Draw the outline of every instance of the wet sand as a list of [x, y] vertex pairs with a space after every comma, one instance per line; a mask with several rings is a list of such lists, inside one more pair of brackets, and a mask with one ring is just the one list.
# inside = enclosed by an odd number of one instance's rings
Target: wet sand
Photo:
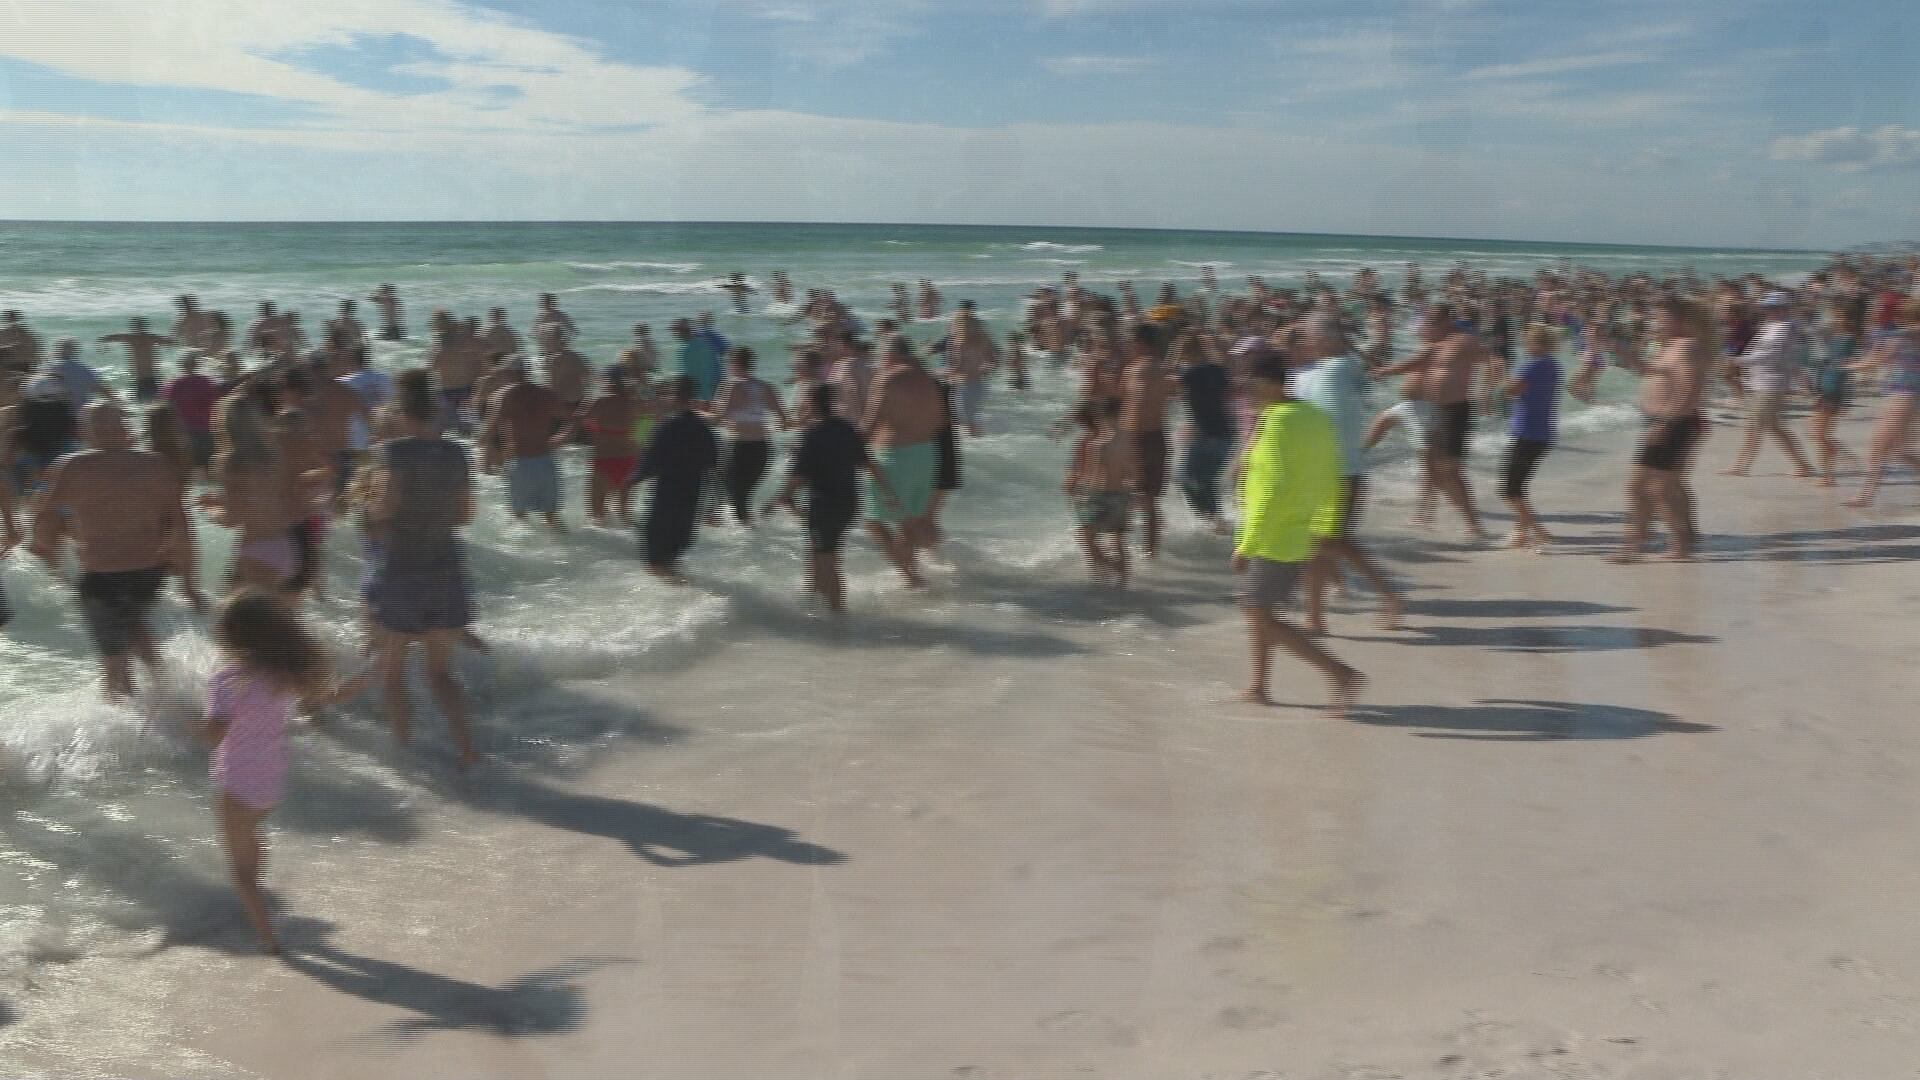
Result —
[[1920, 832], [1913, 615], [1920, 597], [1920, 488], [1897, 477], [1874, 515], [1840, 509], [1838, 494], [1791, 481], [1771, 451], [1752, 480], [1718, 478], [1735, 438], [1720, 428], [1698, 470], [1707, 547], [1699, 564], [1609, 567], [1596, 556], [1615, 535], [1624, 441], [1570, 448], [1545, 463], [1537, 503], [1563, 542], [1553, 555], [1464, 550], [1447, 530], [1410, 538], [1400, 506], [1377, 507], [1369, 526], [1412, 591], [1407, 630], [1379, 633], [1365, 598], [1335, 605], [1333, 649], [1372, 677], [1365, 704], [1345, 723], [1318, 712], [1325, 690], [1301, 664], [1277, 658], [1274, 709], [1227, 704], [1244, 676], [1243, 644], [1218, 546], [1189, 536], [1124, 599], [1069, 581], [1036, 592], [990, 570], [962, 570], [951, 586], [994, 596], [1003, 616], [962, 629], [909, 605], [864, 614], [837, 644], [800, 615], [768, 616], [769, 634], [681, 673], [578, 687], [578, 708], [622, 712], [620, 733], [542, 773], [493, 769], [394, 844], [342, 841], [336, 857], [278, 862], [268, 872], [288, 911], [289, 964], [244, 956], [245, 932], [216, 921], [149, 957], [96, 957], [52, 967], [0, 1036], [0, 1054], [55, 1075], [334, 1077], [1001, 1078], [1787, 1077], [1908, 1075], [1920, 1056]]

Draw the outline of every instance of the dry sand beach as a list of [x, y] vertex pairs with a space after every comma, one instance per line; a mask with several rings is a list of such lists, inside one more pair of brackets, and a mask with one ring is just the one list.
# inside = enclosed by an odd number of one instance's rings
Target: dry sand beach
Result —
[[[1037, 592], [964, 568], [955, 587], [1003, 592], [1004, 623], [953, 629], [910, 605], [862, 611], [837, 643], [792, 609], [759, 612], [763, 633], [698, 671], [569, 687], [570, 707], [619, 718], [603, 739], [541, 771], [488, 770], [440, 806], [289, 804], [287, 813], [359, 815], [351, 831], [385, 836], [285, 849], [271, 872], [293, 954], [285, 965], [251, 955], [228, 900], [153, 953], [50, 964], [0, 1032], [11, 1076], [522, 1077], [1353, 1080], [1395, 1077], [1884, 1078], [1913, 1075], [1920, 1058], [1920, 791], [1912, 612], [1920, 595], [1920, 527], [1912, 484], [1895, 481], [1879, 514], [1861, 516], [1765, 459], [1753, 480], [1718, 478], [1735, 440], [1722, 426], [1699, 468], [1707, 551], [1699, 564], [1612, 567], [1595, 556], [1616, 535], [1624, 437], [1569, 446], [1547, 461], [1537, 502], [1564, 542], [1549, 556], [1480, 550], [1404, 532], [1405, 506], [1378, 507], [1369, 527], [1413, 592], [1409, 629], [1383, 635], [1362, 605], [1337, 607], [1334, 647], [1373, 678], [1364, 706], [1346, 723], [1319, 714], [1320, 682], [1281, 658], [1273, 710], [1226, 704], [1244, 670], [1222, 548], [1190, 535], [1122, 602], [1070, 580]], [[1109, 622], [1123, 602], [1142, 633], [1117, 649]], [[384, 915], [336, 925], [328, 911], [370, 906]]]

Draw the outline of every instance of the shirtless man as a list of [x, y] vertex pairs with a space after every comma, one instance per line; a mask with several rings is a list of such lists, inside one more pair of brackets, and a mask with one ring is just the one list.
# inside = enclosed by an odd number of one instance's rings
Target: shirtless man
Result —
[[549, 293], [539, 296], [539, 309], [532, 327], [532, 334], [538, 350], [543, 353], [556, 352], [569, 346], [578, 333], [576, 325], [570, 316], [559, 308], [554, 294]]
[[21, 312], [9, 309], [0, 323], [0, 362], [15, 371], [26, 372], [36, 369], [44, 360], [43, 343], [26, 325]]
[[213, 336], [216, 320], [213, 313], [200, 308], [196, 297], [189, 295], [180, 295], [174, 302], [179, 313], [172, 326], [170, 336], [179, 345], [185, 348], [207, 351], [214, 348]]
[[555, 393], [570, 415], [577, 413], [584, 403], [593, 380], [592, 370], [582, 355], [566, 345], [558, 350], [543, 354], [544, 373], [547, 384]]
[[432, 341], [427, 354], [427, 366], [433, 373], [441, 394], [444, 411], [443, 422], [447, 428], [465, 434], [472, 432], [473, 387], [480, 373], [478, 359], [462, 325], [443, 309], [434, 312], [431, 318]]
[[270, 359], [277, 359], [283, 350], [283, 339], [286, 335], [286, 321], [271, 301], [263, 301], [259, 304], [257, 317], [249, 327], [243, 340], [245, 350], [258, 352]]
[[380, 312], [380, 327], [379, 336], [381, 340], [396, 341], [404, 339], [406, 335], [402, 319], [401, 307], [395, 286], [383, 283], [367, 299]]
[[317, 454], [332, 483], [328, 490], [336, 501], [342, 496], [355, 468], [355, 432], [371, 424], [371, 409], [353, 387], [341, 380], [357, 370], [349, 359], [335, 355], [317, 353], [309, 358], [310, 374], [305, 395], [298, 405], [306, 415]]
[[955, 313], [951, 325], [949, 342], [945, 354], [948, 378], [956, 399], [956, 418], [970, 437], [977, 438], [982, 434], [981, 416], [991, 376], [999, 362], [999, 353], [989, 328], [976, 316], [973, 300], [961, 300]]
[[923, 320], [932, 320], [940, 317], [942, 303], [941, 295], [930, 279], [922, 279], [919, 283], [919, 317]]
[[1471, 393], [1478, 370], [1492, 358], [1475, 333], [1458, 325], [1454, 308], [1448, 302], [1437, 302], [1428, 308], [1423, 322], [1423, 336], [1430, 344], [1408, 360], [1381, 370], [1381, 379], [1418, 369], [1422, 374], [1418, 398], [1434, 404], [1436, 420], [1423, 455], [1430, 484], [1461, 512], [1474, 541], [1491, 539], [1481, 526], [1463, 465], [1472, 427]]
[[1132, 357], [1120, 379], [1122, 409], [1119, 427], [1134, 453], [1135, 507], [1145, 519], [1144, 548], [1147, 559], [1158, 558], [1162, 524], [1160, 502], [1167, 484], [1171, 448], [1165, 425], [1170, 403], [1181, 383], [1159, 358], [1156, 331], [1144, 325], [1136, 325], [1131, 336]]
[[496, 393], [480, 438], [484, 442], [499, 437], [507, 469], [509, 489], [509, 509], [516, 521], [522, 521], [528, 513], [539, 514], [554, 533], [565, 531], [558, 518], [560, 497], [558, 470], [553, 451], [564, 441], [563, 427], [572, 416], [552, 388], [528, 380], [524, 366], [509, 365], [507, 385]]
[[907, 284], [897, 282], [892, 285], [892, 298], [890, 308], [901, 322], [913, 322], [913, 309]]
[[335, 356], [345, 358], [368, 347], [368, 338], [365, 326], [357, 317], [354, 301], [348, 299], [340, 301], [336, 316], [324, 323], [322, 340], [325, 349]]
[[1667, 557], [1677, 561], [1689, 559], [1698, 543], [1694, 504], [1684, 478], [1694, 450], [1705, 431], [1703, 400], [1709, 368], [1717, 359], [1709, 316], [1694, 302], [1673, 296], [1662, 301], [1656, 309], [1660, 337], [1665, 343], [1657, 357], [1644, 363], [1628, 358], [1643, 374], [1640, 405], [1646, 425], [1627, 486], [1628, 522], [1621, 549], [1609, 558], [1616, 563], [1636, 562], [1643, 553], [1650, 521], [1656, 511], [1665, 519], [1669, 532]]
[[936, 437], [948, 420], [938, 382], [920, 366], [908, 339], [897, 336], [888, 343], [885, 365], [872, 387], [863, 429], [893, 500], [882, 499], [878, 488], [869, 496], [868, 527], [872, 537], [913, 589], [924, 585], [917, 568], [918, 553], [938, 542], [930, 517], [937, 466]]
[[731, 295], [735, 311], [739, 314], [747, 314], [749, 310], [747, 296], [757, 291], [747, 283], [742, 272], [732, 272], [728, 282], [721, 287]]
[[158, 399], [160, 388], [157, 366], [159, 347], [177, 344], [175, 339], [150, 332], [143, 317], [132, 317], [127, 332], [100, 336], [98, 340], [102, 343], [123, 345], [127, 351], [129, 363], [134, 379], [134, 399], [143, 404]]
[[631, 527], [631, 487], [628, 482], [637, 466], [641, 448], [635, 438], [636, 425], [641, 418], [642, 404], [635, 394], [624, 368], [616, 366], [607, 374], [605, 391], [579, 413], [574, 427], [587, 436], [592, 446], [592, 458], [588, 481], [587, 501], [589, 522], [597, 526], [606, 526], [606, 502], [610, 494], [616, 498], [618, 521]]
[[650, 382], [658, 368], [658, 349], [650, 334], [650, 325], [643, 322], [634, 324], [632, 331], [632, 342], [620, 352], [615, 363], [625, 371], [630, 380], [643, 383]]
[[783, 304], [792, 303], [792, 287], [787, 273], [783, 270], [775, 270], [772, 275], [772, 282], [773, 298], [776, 303]]
[[30, 550], [59, 573], [63, 547], [71, 539], [82, 571], [78, 586], [82, 614], [101, 658], [106, 694], [110, 701], [127, 701], [134, 691], [130, 660], [137, 657], [152, 675], [158, 668], [158, 655], [146, 620], [169, 570], [187, 568], [193, 558], [180, 478], [174, 466], [160, 455], [135, 449], [122, 412], [116, 405], [101, 403], [88, 408], [84, 425], [89, 449], [64, 458], [51, 469], [46, 487], [35, 502]]
[[496, 307], [489, 312], [489, 323], [478, 339], [485, 357], [509, 356], [519, 354], [522, 350], [521, 338], [508, 322], [507, 313], [504, 308]]

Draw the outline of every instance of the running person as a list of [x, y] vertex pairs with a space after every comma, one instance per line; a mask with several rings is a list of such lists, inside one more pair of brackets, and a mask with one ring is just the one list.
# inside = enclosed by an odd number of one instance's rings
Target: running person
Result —
[[1510, 440], [1504, 465], [1502, 495], [1514, 514], [1515, 528], [1508, 547], [1540, 549], [1553, 541], [1536, 517], [1527, 490], [1540, 461], [1553, 446], [1557, 431], [1557, 400], [1563, 375], [1555, 355], [1555, 332], [1544, 323], [1531, 326], [1525, 333], [1526, 361], [1504, 387], [1505, 394], [1515, 402], [1509, 425]]
[[739, 524], [750, 526], [754, 522], [752, 497], [768, 471], [771, 459], [773, 430], [789, 428], [790, 420], [774, 386], [754, 374], [756, 358], [751, 348], [737, 347], [728, 356], [729, 377], [712, 403], [710, 414], [730, 435], [722, 468], [722, 488]]
[[[804, 517], [807, 540], [807, 584], [809, 591], [821, 597], [835, 615], [845, 611], [845, 590], [842, 560], [845, 535], [857, 519], [860, 511], [859, 478], [863, 471], [871, 477], [876, 497], [889, 502], [894, 498], [884, 476], [876, 466], [857, 430], [834, 411], [835, 387], [828, 382], [811, 386], [808, 413], [811, 419], [794, 453], [789, 475], [779, 494], [764, 508], [766, 514], [783, 505]], [[803, 489], [807, 493], [804, 510], [796, 504], [795, 494]]]

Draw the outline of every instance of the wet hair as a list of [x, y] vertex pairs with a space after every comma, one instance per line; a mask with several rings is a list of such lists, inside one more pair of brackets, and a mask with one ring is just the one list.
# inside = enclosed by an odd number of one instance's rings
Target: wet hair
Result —
[[838, 395], [838, 387], [832, 383], [824, 382], [811, 387], [810, 402], [816, 416], [825, 417], [833, 413]]
[[410, 368], [400, 373], [396, 380], [395, 399], [403, 416], [418, 423], [431, 423], [438, 417], [440, 410], [434, 391], [434, 382], [431, 372], [423, 368]]
[[250, 589], [233, 594], [223, 605], [213, 625], [213, 637], [218, 646], [251, 676], [265, 680], [282, 692], [305, 695], [321, 689], [329, 674], [329, 665], [324, 650], [296, 615], [277, 599], [260, 590]]
[[748, 371], [753, 371], [756, 361], [756, 355], [751, 348], [744, 346], [739, 346], [730, 351], [727, 358], [729, 365], [737, 365]]

